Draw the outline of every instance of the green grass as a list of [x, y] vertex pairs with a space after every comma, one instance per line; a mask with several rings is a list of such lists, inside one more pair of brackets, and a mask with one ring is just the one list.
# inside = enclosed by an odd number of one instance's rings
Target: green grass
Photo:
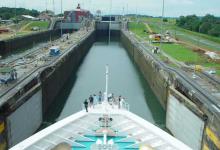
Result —
[[170, 67], [177, 68], [179, 67], [175, 64], [169, 61], [168, 63], [167, 60], [169, 59], [167, 57], [159, 53], [158, 56], [160, 59], [161, 60], [164, 62], [167, 62]]
[[34, 27], [38, 27], [42, 30], [46, 30], [49, 26], [49, 22], [45, 21], [34, 21], [30, 23], [25, 29], [26, 30], [30, 30]]
[[215, 69], [216, 71], [216, 73], [219, 77], [220, 75], [220, 64], [218, 63], [212, 62], [208, 62], [201, 65], [203, 66], [211, 69]]
[[[192, 51], [191, 49], [181, 45], [177, 44], [162, 44], [162, 50], [169, 55], [179, 61], [185, 62], [186, 63], [200, 65], [209, 68], [215, 69], [217, 75], [220, 75], [220, 64], [216, 62], [209, 62], [207, 58], [204, 57], [206, 56], [201, 55], [196, 52]], [[157, 45], [158, 47], [158, 44]]]
[[202, 56], [201, 56], [197, 53], [188, 48], [178, 44], [162, 44], [161, 47], [163, 51], [172, 57], [179, 61], [185, 62], [188, 63], [203, 63], [205, 60], [206, 59]]
[[148, 23], [150, 27], [153, 31], [153, 32], [158, 33], [162, 32], [161, 31], [161, 30], [160, 26], [155, 23]]
[[16, 32], [17, 36], [25, 35], [29, 33], [30, 32], [17, 32], [17, 34]]
[[209, 35], [196, 32], [195, 32], [188, 30], [178, 27], [176, 27], [178, 30], [192, 35], [199, 37], [201, 37], [214, 42], [220, 43], [220, 38], [218, 37], [211, 36]]
[[146, 37], [148, 38], [148, 34], [144, 32], [144, 30], [148, 31], [144, 23], [140, 22], [139, 23], [135, 22], [130, 22], [129, 25], [129, 30], [136, 34], [137, 35], [143, 38], [147, 38]]
[[218, 70], [216, 70], [216, 73], [219, 77], [220, 75], [220, 69]]
[[[216, 70], [217, 75], [220, 75], [220, 64], [216, 62], [209, 62], [209, 61], [205, 56], [193, 51], [192, 49], [183, 45], [175, 44], [162, 44], [162, 50], [169, 55], [175, 59], [186, 63], [191, 64], [201, 65], [208, 68], [212, 68]], [[138, 23], [134, 22], [129, 23], [129, 30], [136, 34], [138, 36], [142, 38], [148, 38], [148, 34], [143, 32], [144, 30], [148, 31], [144, 23], [145, 22], [147, 22], [154, 32], [158, 32], [159, 33], [161, 32], [161, 28], [160, 24], [161, 20], [160, 18], [145, 18], [143, 17], [139, 20], [142, 21]], [[175, 19], [168, 19], [168, 23], [164, 23], [164, 30], [174, 30], [174, 29], [181, 32], [186, 33], [186, 35], [190, 36], [190, 35], [203, 37], [198, 33], [190, 31], [180, 28], [175, 25]], [[217, 37], [211, 37], [212, 36], [202, 34], [206, 39], [210, 38], [210, 36], [213, 42], [213, 38], [215, 39]], [[166, 58], [162, 56], [159, 56], [161, 60], [166, 60]], [[177, 66], [171, 63], [172, 64], [168, 64], [173, 67], [177, 67]], [[159, 44], [155, 44], [155, 46], [159, 46]]]
[[220, 71], [220, 64], [213, 62], [208, 62], [204, 64], [203, 65], [203, 66], [208, 67], [214, 67], [219, 68]]
[[[168, 22], [163, 23], [164, 27], [164, 30], [176, 30], [180, 32], [183, 32], [187, 34], [196, 36], [202, 38], [215, 42], [220, 43], [220, 38], [218, 37], [211, 36], [209, 35], [196, 32], [195, 32], [181, 28], [175, 25], [176, 23], [176, 19], [172, 18], [168, 18]], [[157, 18], [145, 17], [144, 19], [144, 17], [140, 19], [143, 21], [147, 21], [150, 25], [151, 28], [155, 30], [154, 31], [158, 33], [161, 32], [161, 18]]]

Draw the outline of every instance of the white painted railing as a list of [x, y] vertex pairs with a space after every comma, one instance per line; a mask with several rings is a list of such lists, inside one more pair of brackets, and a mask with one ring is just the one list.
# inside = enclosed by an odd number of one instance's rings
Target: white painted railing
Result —
[[[129, 111], [130, 111], [130, 105], [126, 102], [124, 101], [126, 100], [124, 100], [120, 102], [120, 106], [119, 103], [119, 101], [109, 102], [107, 103], [111, 106], [114, 106], [110, 108], [115, 109], [123, 109]], [[93, 103], [93, 105], [90, 105], [88, 102], [88, 109], [92, 108], [95, 109], [96, 107], [96, 106], [100, 105], [98, 106], [102, 105], [106, 105], [103, 103], [103, 101], [100, 103]], [[83, 102], [81, 105], [81, 110], [85, 110], [85, 106]]]

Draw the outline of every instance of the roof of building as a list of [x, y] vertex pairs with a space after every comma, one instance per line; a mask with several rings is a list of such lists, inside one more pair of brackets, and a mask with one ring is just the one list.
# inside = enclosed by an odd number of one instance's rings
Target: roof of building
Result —
[[35, 17], [28, 15], [22, 15], [22, 17], [29, 19], [37, 19]]

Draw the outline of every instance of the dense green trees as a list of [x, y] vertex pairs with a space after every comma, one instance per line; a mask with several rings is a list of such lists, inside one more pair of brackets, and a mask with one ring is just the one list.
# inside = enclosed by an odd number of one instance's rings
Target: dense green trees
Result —
[[202, 33], [207, 34], [214, 36], [219, 36], [220, 38], [220, 18], [214, 16], [209, 14], [207, 14], [207, 15], [203, 17], [199, 17], [195, 15], [184, 16], [180, 16], [179, 19], [177, 19], [176, 23], [178, 26], [188, 30], [194, 31]]
[[18, 8], [14, 9], [16, 8], [1, 7], [0, 10], [0, 18], [4, 20], [12, 19], [15, 18], [15, 15], [19, 16], [24, 15], [30, 15], [35, 17], [39, 15], [39, 12], [36, 10], [30, 10], [23, 8]]

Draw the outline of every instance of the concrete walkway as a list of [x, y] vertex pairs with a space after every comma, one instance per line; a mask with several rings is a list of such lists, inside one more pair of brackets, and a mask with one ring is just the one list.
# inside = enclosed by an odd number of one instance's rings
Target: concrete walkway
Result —
[[153, 31], [147, 22], [146, 24], [145, 22], [145, 25], [149, 32], [150, 33], [151, 33], [152, 35]]
[[[50, 43], [49, 41], [43, 48], [42, 48], [30, 53], [28, 56], [25, 52], [24, 55], [25, 56], [19, 55], [19, 58], [14, 61], [8, 63], [10, 64], [7, 65], [14, 66], [13, 68], [17, 70], [18, 78], [18, 79], [12, 82], [9, 82], [8, 85], [2, 84], [0, 84], [0, 105], [5, 102], [5, 99], [6, 101], [8, 96], [9, 98], [10, 93], [15, 93], [12, 91], [16, 91], [18, 90], [23, 86], [22, 83], [27, 80], [31, 80], [30, 79], [29, 77], [38, 75], [38, 71], [39, 72], [45, 67], [52, 63], [60, 57], [65, 53], [74, 45], [75, 45], [85, 37], [93, 31], [93, 29], [91, 29], [87, 32], [86, 30], [81, 30], [70, 35], [68, 40], [64, 37], [54, 41]], [[51, 57], [49, 54], [49, 48], [54, 45], [55, 45], [59, 46], [61, 50], [61, 54], [59, 56], [55, 57]], [[7, 61], [7, 60], [8, 59], [4, 60]]]

